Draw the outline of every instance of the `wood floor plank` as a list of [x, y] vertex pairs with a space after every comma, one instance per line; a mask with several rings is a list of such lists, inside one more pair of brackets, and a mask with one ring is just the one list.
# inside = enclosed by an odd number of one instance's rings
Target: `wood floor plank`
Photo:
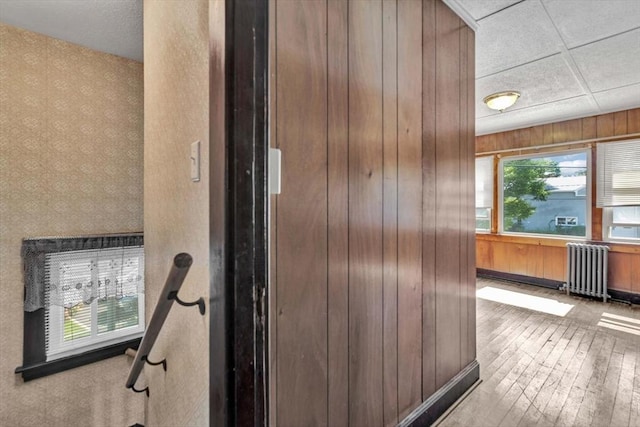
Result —
[[[559, 349], [563, 349], [556, 362], [552, 365], [553, 357], [549, 357], [543, 364], [548, 364], [552, 369], [541, 389], [536, 396], [529, 396], [524, 392], [514, 406], [502, 421], [501, 425], [508, 426], [517, 425], [530, 408], [540, 408], [547, 405], [560, 382], [563, 375], [569, 365], [569, 361], [572, 360], [585, 334], [584, 330], [578, 329], [575, 325], [571, 325], [552, 353]], [[525, 384], [529, 379], [523, 375], [516, 381], [520, 384]], [[538, 414], [541, 412], [536, 410], [535, 413]]]
[[[486, 388], [492, 391], [493, 399], [481, 408], [477, 414], [475, 414], [476, 419], [480, 419], [488, 425], [497, 425], [511, 405], [504, 409], [506, 403], [503, 399], [513, 383], [529, 365], [533, 361], [535, 356], [548, 340], [558, 329], [558, 325], [546, 321], [543, 326], [547, 326], [542, 331], [536, 330], [536, 333], [521, 347], [523, 351], [516, 352], [508, 359], [502, 362], [498, 370], [485, 381]], [[506, 397], [508, 400], [515, 396], [512, 394]], [[498, 414], [502, 415], [496, 420]]]
[[[566, 325], [561, 325], [556, 328], [552, 334], [541, 347], [539, 352], [530, 355], [525, 352], [517, 365], [495, 388], [496, 399], [500, 399], [497, 405], [489, 410], [487, 416], [488, 422], [492, 425], [499, 425], [519, 396], [529, 390], [529, 395], [537, 395], [549, 374], [550, 374], [551, 368], [544, 366], [544, 362], [555, 349], [556, 347], [561, 346], [563, 341], [561, 339], [569, 327]], [[525, 375], [532, 370], [537, 373], [526, 387], [521, 386], [517, 381], [521, 376]]]
[[483, 279], [476, 283], [478, 289], [488, 286], [536, 296], [573, 305], [567, 316], [560, 317], [482, 299], [477, 300], [477, 329], [478, 357], [483, 382], [443, 420], [439, 422], [438, 427], [512, 427], [555, 426], [640, 427], [640, 336], [598, 326], [604, 312], [630, 319], [632, 324], [640, 318], [640, 307], [630, 307], [615, 303], [604, 303], [575, 296], [567, 296], [552, 290]]
[[616, 351], [614, 346], [607, 370], [603, 387], [595, 392], [595, 401], [594, 416], [591, 425], [594, 427], [609, 425], [613, 414], [613, 409], [618, 390], [620, 378], [623, 359], [624, 355]]
[[553, 424], [558, 415], [581, 368], [583, 362], [595, 336], [595, 331], [585, 329], [580, 343], [575, 353], [569, 360], [565, 371], [547, 405], [544, 409], [532, 405], [523, 417], [524, 422], [519, 425], [532, 425], [538, 423], [539, 426]]
[[633, 427], [640, 427], [640, 345], [636, 345], [635, 350], [636, 360], [633, 391], [631, 400], [630, 419], [629, 425]]
[[631, 409], [634, 376], [627, 374], [635, 372], [637, 360], [636, 353], [638, 352], [632, 347], [627, 346], [624, 353], [618, 390], [613, 408], [613, 415], [611, 421], [611, 426], [621, 426], [629, 424]]
[[595, 414], [598, 396], [598, 392], [603, 384], [605, 379], [607, 370], [611, 357], [615, 343], [615, 337], [607, 336], [604, 344], [594, 363], [594, 369], [590, 379], [583, 399], [576, 417], [574, 425], [587, 426], [591, 424]]

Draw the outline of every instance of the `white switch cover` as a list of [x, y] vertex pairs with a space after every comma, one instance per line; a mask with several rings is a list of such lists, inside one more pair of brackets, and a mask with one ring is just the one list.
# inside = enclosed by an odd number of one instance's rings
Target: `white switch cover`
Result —
[[281, 194], [281, 152], [279, 149], [269, 148], [269, 186], [270, 194]]
[[191, 144], [190, 160], [191, 164], [191, 178], [194, 183], [200, 181], [200, 141], [196, 141]]

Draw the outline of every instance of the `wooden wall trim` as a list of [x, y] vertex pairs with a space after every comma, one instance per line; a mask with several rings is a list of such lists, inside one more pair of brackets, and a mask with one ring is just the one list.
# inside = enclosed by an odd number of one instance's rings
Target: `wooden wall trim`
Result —
[[[540, 246], [549, 247], [566, 247], [566, 244], [570, 242], [577, 242], [577, 240], [564, 239], [558, 238], [533, 237], [513, 235], [489, 234], [478, 233], [476, 236], [476, 240], [481, 241], [489, 241]], [[634, 244], [614, 243], [601, 241], [590, 240], [586, 241], [580, 241], [578, 242], [601, 244], [609, 246], [611, 252], [636, 254], [640, 254], [640, 245]]]

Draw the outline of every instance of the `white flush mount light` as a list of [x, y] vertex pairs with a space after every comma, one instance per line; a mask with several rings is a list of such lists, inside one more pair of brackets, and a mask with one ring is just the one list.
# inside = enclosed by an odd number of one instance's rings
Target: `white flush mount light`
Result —
[[516, 91], [506, 91], [502, 92], [496, 93], [486, 96], [483, 101], [490, 109], [497, 110], [501, 112], [510, 107], [516, 102], [521, 95]]

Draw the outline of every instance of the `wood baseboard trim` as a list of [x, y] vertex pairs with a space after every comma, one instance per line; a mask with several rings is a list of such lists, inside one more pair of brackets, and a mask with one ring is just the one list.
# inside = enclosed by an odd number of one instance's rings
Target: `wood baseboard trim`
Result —
[[553, 280], [528, 276], [497, 271], [479, 268], [477, 270], [477, 276], [481, 277], [506, 280], [521, 283], [539, 286], [556, 290], [561, 288], [565, 282]]
[[[477, 271], [477, 276], [487, 278], [503, 280], [532, 285], [558, 290], [564, 286], [564, 282], [540, 278], [491, 270], [478, 268]], [[607, 291], [611, 298], [615, 300], [637, 305], [640, 305], [640, 294], [623, 291], [609, 288]]]
[[640, 305], [640, 294], [627, 292], [614, 289], [608, 289], [608, 293], [612, 299], [622, 301], [633, 304]]
[[407, 427], [430, 426], [475, 383], [479, 380], [480, 367], [476, 359], [474, 360], [412, 412], [403, 420], [399, 423], [399, 427]]

